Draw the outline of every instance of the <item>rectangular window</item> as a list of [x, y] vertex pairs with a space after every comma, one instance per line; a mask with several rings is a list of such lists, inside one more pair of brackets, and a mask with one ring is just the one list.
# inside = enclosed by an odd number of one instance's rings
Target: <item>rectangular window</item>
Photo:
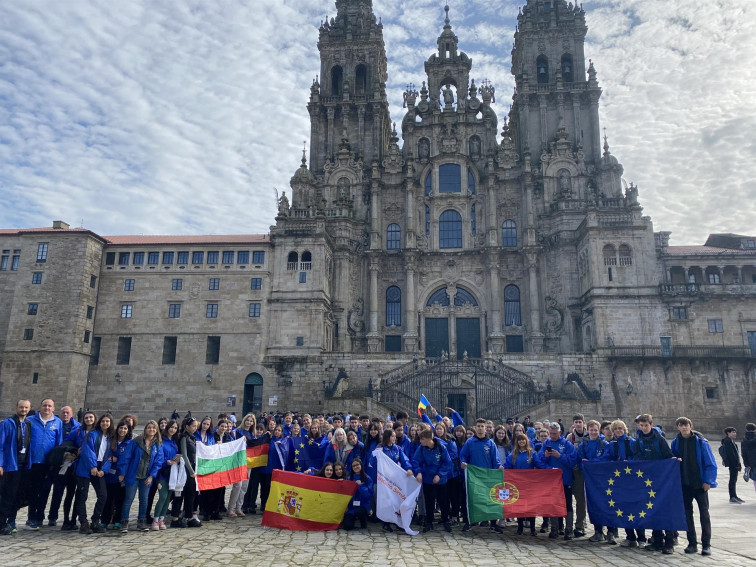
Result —
[[90, 342], [91, 331], [87, 330], [85, 330], [84, 333], [83, 342], [87, 344]]
[[248, 264], [249, 262], [249, 251], [239, 251], [237, 254], [237, 264]]
[[507, 335], [506, 338], [506, 352], [510, 353], [513, 352], [524, 352], [523, 335]]
[[716, 387], [707, 387], [705, 390], [706, 394], [706, 398], [710, 400], [714, 400], [718, 399], [718, 392]]
[[93, 337], [90, 356], [90, 364], [94, 366], [99, 365], [99, 358], [101, 343], [101, 337]]
[[206, 309], [206, 318], [217, 318], [218, 314], [218, 304], [207, 304]]
[[39, 263], [46, 262], [48, 250], [48, 243], [40, 243], [38, 246], [38, 250], [37, 257], [36, 261]]
[[671, 307], [671, 316], [673, 320], [688, 320], [687, 307]]
[[172, 265], [174, 262], [174, 252], [163, 252], [162, 260], [162, 264], [165, 265]]
[[41, 284], [42, 282], [42, 273], [40, 272], [33, 272], [32, 284]]
[[133, 256], [133, 265], [143, 265], [144, 263], [144, 252], [135, 252]]
[[207, 263], [210, 264], [218, 264], [219, 252], [217, 251], [209, 251], [207, 255]]
[[265, 260], [265, 252], [263, 251], [253, 251], [252, 263], [255, 264], [264, 264]]
[[38, 304], [36, 303], [30, 303], [28, 304], [27, 313], [29, 315], [37, 315], [38, 309]]
[[134, 291], [135, 280], [133, 279], [125, 279], [124, 282], [124, 291]]
[[307, 273], [305, 272], [300, 272], [299, 277], [299, 283], [306, 283], [306, 279]]
[[202, 251], [194, 251], [192, 254], [192, 264], [196, 265], [197, 264], [203, 264], [204, 262], [204, 252]]
[[175, 336], [165, 336], [164, 341], [162, 355], [162, 365], [174, 365], [176, 361], [177, 337]]
[[296, 346], [304, 346], [304, 337], [302, 336], [297, 336], [296, 339]]
[[169, 304], [169, 318], [180, 318], [181, 310], [181, 304]]
[[707, 275], [709, 285], [710, 284], [720, 284], [721, 282], [720, 278], [720, 274], [716, 273], [711, 273]]
[[23, 339], [26, 340], [32, 340], [34, 335], [34, 329], [24, 329]]
[[234, 262], [234, 252], [232, 251], [224, 251], [223, 254], [222, 259], [222, 263], [225, 264], [233, 264]]
[[87, 319], [91, 319], [93, 318], [93, 314], [94, 308], [93, 306], [87, 306], [86, 313], [86, 317]]
[[723, 333], [723, 319], [708, 319], [708, 333]]
[[253, 317], [255, 318], [260, 317], [261, 309], [261, 303], [257, 302], [254, 302], [249, 304], [249, 317]]
[[219, 285], [220, 279], [218, 278], [210, 278], [209, 281], [209, 290], [219, 290]]
[[133, 306], [134, 305], [129, 304], [125, 304], [121, 306], [121, 318], [132, 318]]
[[178, 290], [182, 290], [182, 279], [172, 279], [171, 289], [175, 291]]
[[218, 364], [219, 362], [221, 336], [207, 336], [206, 357], [205, 364]]
[[177, 264], [182, 265], [188, 264], [189, 262], [189, 252], [187, 251], [177, 252]]
[[93, 275], [90, 275], [90, 288], [95, 288], [96, 286], [97, 280], [97, 276]]
[[6, 271], [8, 268], [9, 260], [9, 256], [5, 255], [0, 258], [0, 271]]
[[254, 290], [260, 290], [262, 286], [262, 279], [260, 278], [252, 278], [251, 281], [251, 289]]
[[385, 335], [385, 352], [401, 352], [401, 335]]
[[147, 260], [148, 265], [157, 265], [159, 262], [159, 252], [149, 252], [148, 255], [148, 262]]
[[105, 262], [107, 266], [111, 266], [115, 264], [116, 255], [115, 252], [107, 252], [106, 255], [106, 260]]
[[130, 361], [131, 348], [132, 342], [132, 337], [119, 337], [118, 342], [117, 356], [116, 365], [129, 365]]
[[12, 257], [11, 270], [12, 271], [18, 271], [20, 260], [20, 255], [15, 255]]
[[118, 261], [118, 265], [121, 266], [128, 266], [130, 261], [130, 252], [120, 252], [119, 254]]
[[35, 372], [33, 374], [33, 378], [32, 383], [37, 385], [39, 377], [39, 373]]

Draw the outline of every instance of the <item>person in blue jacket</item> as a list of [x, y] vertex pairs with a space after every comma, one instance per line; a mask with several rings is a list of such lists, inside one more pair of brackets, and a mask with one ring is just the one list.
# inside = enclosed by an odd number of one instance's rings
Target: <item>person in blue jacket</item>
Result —
[[163, 463], [162, 442], [156, 421], [152, 420], [145, 425], [143, 434], [134, 439], [123, 456], [123, 468], [119, 467], [119, 481], [125, 483], [125, 491], [124, 502], [121, 515], [121, 533], [128, 533], [129, 510], [138, 491], [138, 508], [137, 531], [149, 531], [149, 527], [145, 522], [150, 485], [154, 482], [157, 474]]
[[133, 432], [130, 423], [126, 421], [120, 421], [117, 426], [114, 435], [111, 440], [111, 450], [109, 459], [111, 463], [109, 473], [105, 475], [107, 497], [102, 518], [102, 522], [106, 525], [106, 529], [120, 530], [121, 513], [125, 494], [125, 488], [119, 480], [119, 466], [123, 467], [123, 463], [120, 462], [123, 455], [128, 449], [129, 445], [132, 441]]
[[28, 473], [30, 465], [29, 450], [31, 443], [32, 431], [28, 421], [27, 416], [31, 408], [30, 400], [18, 400], [16, 414], [0, 423], [0, 480], [0, 535], [10, 535], [16, 532], [15, 520], [18, 508], [18, 502], [21, 495], [21, 482]]
[[[171, 468], [174, 464], [178, 465], [180, 461], [180, 457], [178, 445], [179, 437], [179, 425], [176, 420], [170, 419], [161, 433], [163, 456], [163, 464], [158, 474], [158, 492], [159, 496], [153, 516], [153, 521], [150, 527], [151, 531], [165, 530], [167, 527], [165, 523], [165, 517], [172, 500], [172, 493], [169, 488], [169, 483]], [[178, 517], [174, 517], [172, 521], [178, 521]]]
[[[460, 452], [460, 460], [462, 469], [466, 469], [469, 464], [480, 468], [499, 469], [503, 470], [503, 465], [500, 460], [498, 450], [492, 439], [486, 437], [486, 419], [478, 418], [474, 427], [474, 435], [466, 441]], [[490, 524], [490, 528], [497, 533], [503, 533], [500, 527], [493, 520]], [[470, 523], [466, 521], [463, 526], [462, 532], [468, 532], [471, 528]]]
[[[74, 465], [77, 487], [74, 506], [75, 514], [80, 519], [80, 534], [103, 533], [105, 530], [100, 523], [107, 496], [107, 490], [104, 477], [109, 471], [111, 466], [110, 455], [110, 442], [114, 434], [113, 420], [111, 414], [103, 414], [93, 428], [89, 428], [90, 419], [95, 417], [93, 413], [88, 412], [83, 416], [86, 429], [79, 437], [79, 456]], [[90, 483], [94, 489], [97, 498], [91, 518], [91, 526], [88, 521], [86, 505]]]
[[[60, 467], [55, 467], [52, 494], [50, 501], [50, 506], [48, 512], [48, 527], [56, 527], [61, 503], [63, 503], [64, 517], [62, 531], [71, 531], [77, 529], [76, 525], [70, 522], [71, 512], [76, 485], [72, 467], [69, 467], [64, 474], [58, 474]], [[60, 416], [62, 427], [62, 439], [65, 441], [72, 430], [80, 427], [79, 422], [73, 418], [73, 409], [69, 406], [65, 406], [61, 409]]]
[[408, 434], [405, 434], [405, 429], [401, 422], [395, 422], [392, 427], [394, 432], [396, 436], [395, 444], [404, 452], [408, 459], [411, 458], [411, 454], [412, 450], [411, 448], [412, 442]]
[[[544, 462], [546, 468], [561, 469], [567, 511], [564, 539], [569, 540], [573, 539], [573, 533], [572, 526], [574, 513], [572, 503], [572, 487], [573, 475], [572, 470], [577, 462], [576, 448], [562, 434], [559, 422], [550, 422], [549, 427], [549, 438], [543, 444], [538, 454]], [[554, 539], [559, 537], [558, 523], [552, 519], [550, 523], [551, 529], [548, 537]], [[561, 517], [558, 522], [561, 523]]]
[[437, 503], [441, 513], [441, 520], [445, 531], [451, 533], [451, 526], [449, 522], [449, 502], [447, 494], [447, 484], [450, 477], [453, 473], [453, 465], [445, 443], [434, 435], [433, 431], [425, 428], [420, 434], [420, 441], [421, 445], [416, 451], [412, 458], [412, 467], [418, 481], [423, 484], [423, 495], [425, 502], [426, 517], [423, 529], [424, 533], [433, 529], [433, 512]]
[[352, 463], [355, 459], [359, 459], [363, 462], [367, 461], [364, 445], [359, 439], [357, 432], [353, 430], [349, 430], [347, 433], [347, 445], [352, 447], [346, 457], [344, 462], [345, 470], [348, 472], [352, 470]]
[[[583, 438], [577, 448], [577, 454], [578, 468], [583, 472], [585, 463], [592, 462], [600, 462], [604, 460], [604, 453], [608, 448], [609, 444], [600, 432], [601, 424], [595, 420], [589, 420], [586, 424], [586, 429], [587, 433]], [[609, 544], [616, 545], [615, 538], [618, 529], [607, 525], [607, 533], [604, 537], [603, 530], [603, 526], [599, 524], [594, 524], [594, 534], [588, 540], [592, 542], [600, 542], [606, 540]]]
[[675, 421], [679, 433], [672, 442], [671, 450], [673, 454], [681, 462], [681, 478], [684, 504], [688, 529], [687, 533], [688, 545], [685, 549], [685, 553], [695, 553], [697, 549], [697, 536], [693, 516], [693, 500], [697, 502], [701, 526], [701, 539], [702, 549], [701, 554], [705, 556], [711, 555], [711, 549], [710, 545], [712, 528], [709, 512], [708, 491], [717, 486], [717, 464], [707, 440], [699, 433], [693, 430], [692, 421], [686, 417], [680, 417]]
[[[413, 476], [410, 461], [401, 449], [395, 444], [396, 438], [396, 434], [392, 428], [383, 432], [381, 445], [378, 446], [378, 450], [380, 450], [403, 469], [405, 470], [408, 476]], [[372, 481], [375, 486], [377, 479], [377, 460], [375, 456], [371, 454], [368, 471]], [[391, 524], [384, 522], [383, 527], [384, 531], [393, 532]]]
[[[505, 469], [514, 469], [523, 470], [541, 468], [546, 468], [538, 453], [532, 447], [526, 434], [515, 434], [512, 452], [507, 455], [504, 466]], [[536, 536], [536, 522], [535, 517], [523, 518], [517, 517], [518, 525], [517, 534], [522, 536], [524, 529], [524, 525], [525, 519], [529, 521], [531, 536]]]
[[27, 529], [38, 530], [43, 523], [46, 504], [57, 470], [46, 462], [46, 457], [51, 450], [63, 442], [62, 425], [61, 419], [54, 415], [55, 407], [54, 401], [48, 397], [41, 401], [39, 411], [34, 415], [29, 417], [28, 420], [32, 428], [32, 440], [30, 449], [31, 465], [29, 476], [29, 501], [28, 518], [26, 523]]
[[350, 472], [346, 478], [357, 483], [358, 487], [348, 506], [341, 526], [347, 531], [351, 531], [355, 526], [356, 520], [359, 519], [361, 529], [367, 528], [367, 519], [371, 509], [373, 490], [373, 484], [371, 479], [365, 472], [362, 459], [356, 457], [351, 462]]
[[[435, 424], [434, 430], [436, 437], [441, 440], [448, 452], [452, 463], [452, 471], [448, 479], [446, 489], [446, 494], [450, 512], [449, 517], [451, 524], [452, 516], [452, 503], [455, 496], [459, 489], [460, 471], [459, 450], [452, 437], [447, 421], [440, 421]], [[413, 455], [417, 448], [413, 446]]]

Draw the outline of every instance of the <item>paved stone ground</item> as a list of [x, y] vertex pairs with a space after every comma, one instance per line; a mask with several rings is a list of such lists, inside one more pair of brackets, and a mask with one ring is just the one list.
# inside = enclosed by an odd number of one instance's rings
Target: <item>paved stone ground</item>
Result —
[[[41, 561], [48, 566], [67, 565], [89, 566], [164, 565], [199, 566], [213, 564], [244, 565], [283, 565], [399, 567], [408, 566], [492, 566], [518, 563], [533, 567], [562, 565], [634, 567], [718, 563], [733, 567], [756, 566], [756, 547], [754, 543], [752, 523], [756, 513], [756, 494], [752, 483], [738, 482], [738, 495], [747, 502], [742, 505], [728, 504], [727, 471], [719, 468], [719, 487], [710, 492], [710, 504], [713, 527], [712, 556], [684, 555], [681, 549], [687, 544], [683, 533], [673, 556], [587, 541], [587, 537], [572, 541], [550, 540], [541, 534], [536, 538], [516, 535], [514, 526], [505, 528], [503, 537], [479, 527], [464, 535], [457, 527], [452, 534], [438, 532], [412, 537], [399, 533], [388, 534], [381, 531], [380, 524], [370, 524], [368, 531], [315, 533], [282, 531], [260, 527], [261, 515], [206, 523], [201, 529], [176, 529], [159, 532], [81, 536], [77, 533], [62, 532], [57, 528], [44, 528], [38, 532], [19, 530], [18, 535], [0, 538], [0, 564], [6, 567], [22, 566]], [[18, 517], [19, 527], [25, 522], [25, 509]]]

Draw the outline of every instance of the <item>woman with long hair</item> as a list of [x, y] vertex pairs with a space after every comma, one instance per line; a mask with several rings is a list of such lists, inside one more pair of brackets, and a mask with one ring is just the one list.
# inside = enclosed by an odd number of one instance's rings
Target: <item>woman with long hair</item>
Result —
[[351, 470], [351, 464], [355, 458], [360, 458], [363, 462], [367, 460], [366, 458], [364, 444], [358, 440], [358, 432], [350, 429], [347, 433], [347, 445], [352, 447], [344, 463], [348, 475]]
[[119, 467], [123, 467], [123, 463], [119, 462], [132, 440], [132, 429], [129, 421], [124, 420], [118, 423], [111, 441], [110, 471], [105, 477], [107, 494], [102, 521], [106, 525], [107, 529], [120, 530], [121, 513], [125, 494], [125, 487], [119, 482]]
[[195, 435], [197, 441], [207, 445], [214, 445], [215, 443], [213, 421], [210, 416], [205, 416], [201, 421]]
[[[179, 423], [175, 420], [170, 420], [161, 432], [164, 463], [160, 470], [157, 481], [159, 498], [155, 510], [154, 518], [151, 527], [151, 531], [165, 530], [167, 527], [165, 523], [165, 517], [172, 500], [172, 492], [169, 487], [169, 482], [172, 465], [179, 465], [181, 458], [178, 447], [179, 435]], [[179, 520], [175, 516], [174, 521]]]
[[[378, 448], [395, 463], [402, 467], [406, 472], [407, 476], [413, 476], [410, 462], [402, 450], [395, 444], [396, 440], [396, 434], [392, 429], [388, 429], [382, 434], [381, 444]], [[368, 471], [375, 486], [377, 477], [377, 457], [371, 454], [370, 466]], [[384, 531], [393, 532], [391, 524], [384, 522], [383, 527]]]
[[[204, 521], [217, 520], [221, 520], [220, 510], [223, 503], [224, 491], [224, 487], [201, 491], [200, 496], [200, 506], [202, 510]], [[230, 433], [230, 422], [222, 418], [217, 424], [216, 431], [214, 435], [214, 444], [218, 445], [232, 441]]]
[[346, 472], [344, 464], [340, 462], [335, 462], [333, 466], [333, 478], [336, 480], [346, 480]]
[[449, 490], [450, 500], [450, 522], [454, 524], [458, 523], [460, 514], [464, 524], [468, 524], [466, 498], [466, 487], [464, 473], [460, 461], [459, 454], [467, 439], [467, 429], [462, 425], [458, 425], [453, 428], [451, 439], [448, 444], [451, 457], [451, 447], [453, 444], [456, 457], [452, 458], [454, 473], [453, 473], [457, 480], [454, 488]]
[[125, 484], [125, 494], [121, 522], [121, 533], [127, 533], [130, 509], [134, 499], [138, 491], [138, 510], [137, 531], [149, 531], [149, 527], [146, 523], [147, 505], [149, 490], [163, 462], [163, 453], [161, 445], [161, 438], [157, 422], [153, 420], [147, 422], [142, 435], [136, 437], [122, 457], [125, 462], [124, 469], [119, 469], [119, 480]]
[[381, 441], [381, 437], [382, 433], [380, 425], [374, 422], [369, 425], [368, 430], [368, 434], [365, 443], [365, 451], [366, 455], [371, 456], [374, 450], [380, 445]]
[[[504, 462], [505, 469], [524, 469], [547, 468], [537, 452], [531, 447], [529, 439], [525, 433], [517, 433], [514, 438], [513, 448], [511, 453], [507, 456]], [[528, 518], [517, 518], [518, 525], [517, 534], [522, 535], [523, 533], [525, 520], [529, 521], [531, 536], [537, 536], [535, 516]]]
[[175, 523], [171, 521], [171, 527], [182, 527], [181, 522], [185, 522], [187, 527], [192, 528], [201, 527], [201, 523], [195, 511], [196, 489], [196, 472], [194, 468], [196, 461], [196, 433], [200, 423], [192, 417], [186, 417], [182, 423], [179, 444], [179, 453], [183, 460], [187, 478], [181, 496], [176, 496], [174, 500], [174, 515], [180, 515], [182, 504], [184, 509], [183, 518]]
[[[105, 414], [94, 424], [96, 416], [93, 412], [86, 412], [84, 416], [84, 424], [81, 429], [82, 433], [79, 437], [79, 457], [75, 466], [76, 484], [75, 509], [80, 521], [80, 533], [84, 534], [99, 533], [105, 532], [105, 528], [101, 525], [101, 519], [107, 497], [107, 490], [104, 477], [110, 470], [110, 442], [114, 431], [112, 418], [111, 414]], [[87, 519], [86, 505], [90, 483], [95, 490], [97, 498], [90, 524]]]
[[331, 442], [326, 449], [324, 457], [324, 461], [336, 462], [344, 464], [348, 455], [352, 448], [347, 442], [347, 438], [345, 430], [340, 427], [334, 430], [333, 436]]
[[331, 462], [324, 462], [323, 466], [315, 473], [315, 476], [325, 478], [329, 478], [329, 479], [333, 478], [334, 472], [334, 464]]
[[[252, 413], [248, 413], [243, 416], [236, 431], [240, 436], [244, 436], [247, 441], [248, 447], [255, 438], [256, 416]], [[243, 486], [244, 490], [244, 494], [241, 508], [237, 510], [237, 516], [243, 516], [250, 512], [250, 502], [251, 494], [249, 490], [249, 485], [251, 478], [251, 469], [249, 469], [247, 483]]]
[[351, 462], [350, 472], [347, 477], [347, 479], [357, 483], [358, 488], [349, 504], [342, 523], [342, 527], [347, 531], [352, 530], [355, 526], [356, 520], [359, 519], [360, 527], [364, 530], [367, 526], [367, 519], [371, 509], [373, 486], [371, 479], [366, 473], [364, 469], [362, 459], [358, 458], [354, 458]]

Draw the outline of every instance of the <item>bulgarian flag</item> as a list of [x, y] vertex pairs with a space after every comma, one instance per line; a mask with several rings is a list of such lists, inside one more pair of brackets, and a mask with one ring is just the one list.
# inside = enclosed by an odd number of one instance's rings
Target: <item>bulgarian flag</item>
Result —
[[469, 523], [475, 523], [483, 521], [509, 518], [548, 517], [563, 517], [567, 515], [561, 471], [557, 469], [487, 469], [468, 465], [465, 474], [467, 489], [467, 500]]
[[263, 467], [267, 466], [268, 460], [270, 437], [263, 435], [262, 438], [249, 440], [247, 444], [246, 455], [246, 465], [248, 469]]
[[243, 437], [234, 441], [209, 446], [197, 442], [196, 451], [196, 484], [199, 491], [208, 490], [222, 487], [246, 480], [248, 476], [246, 454], [246, 439]]
[[262, 526], [298, 531], [325, 531], [336, 530], [341, 523], [349, 503], [357, 489], [356, 482], [330, 479], [275, 469], [272, 475], [270, 492], [263, 515]]

